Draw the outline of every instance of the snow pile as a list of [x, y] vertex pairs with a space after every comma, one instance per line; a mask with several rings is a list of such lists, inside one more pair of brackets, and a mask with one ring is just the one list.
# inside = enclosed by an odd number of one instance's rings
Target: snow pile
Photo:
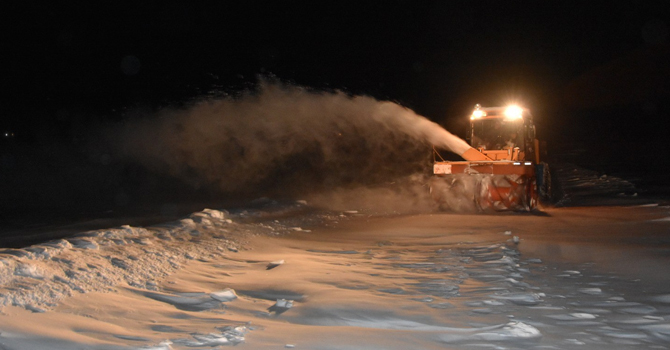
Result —
[[234, 290], [228, 288], [226, 289], [221, 291], [215, 292], [210, 293], [210, 297], [216, 300], [223, 302], [228, 302], [233, 300], [237, 298], [238, 297], [235, 292]]
[[581, 205], [592, 202], [601, 203], [610, 203], [606, 199], [612, 199], [625, 200], [637, 197], [638, 191], [632, 182], [618, 177], [601, 174], [595, 171], [579, 167], [573, 164], [552, 164], [553, 173], [556, 177], [560, 187], [553, 190], [557, 192], [558, 201], [556, 206], [566, 206]]
[[192, 339], [177, 339], [173, 341], [173, 343], [189, 347], [213, 347], [221, 345], [236, 345], [245, 341], [245, 335], [248, 331], [246, 327], [243, 326], [233, 327], [228, 326], [223, 328], [221, 333], [198, 334], [192, 335]]
[[[22, 249], [5, 250], [0, 252], [0, 306], [14, 305], [42, 311], [56, 305], [58, 301], [73, 294], [97, 291], [112, 291], [119, 286], [126, 285], [137, 288], [156, 291], [161, 280], [178, 269], [188, 260], [213, 258], [239, 248], [237, 241], [244, 232], [243, 225], [235, 224], [221, 211], [206, 209], [183, 220], [151, 228], [123, 227], [88, 232], [66, 239], [52, 241]], [[234, 291], [214, 292], [210, 300], [226, 301], [234, 299]], [[205, 245], [184, 243], [189, 242], [195, 243], [206, 238], [216, 239]], [[226, 238], [220, 234], [225, 233], [236, 240]]]
[[446, 332], [438, 337], [440, 341], [448, 343], [458, 343], [468, 341], [476, 341], [480, 340], [492, 342], [528, 340], [539, 339], [541, 335], [540, 331], [536, 328], [530, 325], [520, 322], [511, 322], [504, 325], [471, 329], [466, 330]]

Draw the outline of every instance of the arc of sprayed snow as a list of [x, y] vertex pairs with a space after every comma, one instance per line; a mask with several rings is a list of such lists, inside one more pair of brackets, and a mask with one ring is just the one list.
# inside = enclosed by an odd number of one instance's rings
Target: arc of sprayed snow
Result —
[[380, 104], [377, 110], [372, 117], [378, 121], [385, 122], [390, 122], [394, 124], [403, 132], [417, 139], [425, 140], [435, 147], [446, 149], [460, 155], [472, 148], [465, 141], [449, 132], [436, 123], [431, 121], [424, 117], [414, 113], [410, 110], [392, 102], [385, 102]]

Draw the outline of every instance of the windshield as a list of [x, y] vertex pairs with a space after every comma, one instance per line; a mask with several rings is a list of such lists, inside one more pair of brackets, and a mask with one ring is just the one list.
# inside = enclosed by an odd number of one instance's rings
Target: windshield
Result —
[[506, 121], [503, 119], [485, 119], [472, 122], [472, 146], [476, 148], [481, 148], [489, 150], [501, 150], [518, 147], [523, 149], [523, 121]]

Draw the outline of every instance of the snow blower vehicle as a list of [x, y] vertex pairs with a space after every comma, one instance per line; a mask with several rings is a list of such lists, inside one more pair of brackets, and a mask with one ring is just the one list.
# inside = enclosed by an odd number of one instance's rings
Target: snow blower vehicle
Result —
[[465, 212], [533, 211], [538, 209], [538, 199], [550, 197], [550, 176], [548, 164], [540, 162], [539, 142], [536, 136], [532, 116], [529, 110], [515, 105], [504, 107], [483, 107], [476, 105], [471, 115], [466, 139], [470, 147], [459, 155], [465, 160], [461, 161], [446, 161], [434, 147], [433, 150], [433, 176], [430, 181], [430, 190], [432, 196], [442, 210]]

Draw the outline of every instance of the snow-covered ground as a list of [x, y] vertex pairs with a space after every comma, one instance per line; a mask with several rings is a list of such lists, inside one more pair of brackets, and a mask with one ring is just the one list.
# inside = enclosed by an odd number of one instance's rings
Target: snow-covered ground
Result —
[[446, 348], [629, 349], [670, 347], [670, 279], [667, 275], [669, 244], [670, 208], [656, 205], [615, 207], [545, 208], [546, 215], [509, 214], [497, 215], [416, 214], [412, 215], [371, 215], [364, 211], [314, 211], [307, 202], [277, 203], [269, 200], [259, 209], [231, 212], [206, 209], [181, 220], [145, 228], [127, 226], [86, 232], [76, 236], [19, 249], [6, 249], [0, 252], [0, 349], [205, 349], [235, 345], [251, 349], [299, 348], [304, 349], [371, 349]]

